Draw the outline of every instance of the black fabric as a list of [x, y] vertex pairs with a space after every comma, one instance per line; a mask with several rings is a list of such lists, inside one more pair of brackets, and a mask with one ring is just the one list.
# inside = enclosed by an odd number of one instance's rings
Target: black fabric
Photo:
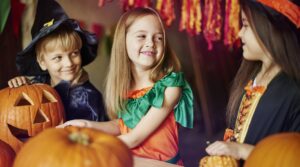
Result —
[[300, 132], [300, 86], [293, 80], [283, 73], [276, 76], [271, 82], [268, 86], [267, 89], [261, 98], [258, 104], [250, 124], [244, 143], [252, 144], [254, 145], [265, 137], [276, 133], [293, 131], [294, 132]]
[[[34, 23], [32, 29], [31, 28], [32, 39], [31, 43], [22, 51], [17, 54], [16, 60], [17, 68], [21, 75], [25, 75], [30, 76], [47, 74], [47, 71], [42, 71], [38, 64], [36, 59], [35, 46], [42, 38], [48, 35], [63, 26], [71, 29], [77, 32], [80, 36], [82, 40], [81, 56], [82, 60], [82, 67], [90, 63], [96, 58], [97, 54], [98, 41], [96, 35], [86, 31], [82, 29], [77, 21], [69, 18], [59, 4], [54, 0], [38, 0], [37, 9]], [[45, 25], [45, 23], [49, 23], [53, 18], [53, 24]]]
[[32, 27], [31, 32], [32, 37], [34, 37], [38, 35], [40, 31], [44, 26], [45, 23], [51, 21], [52, 19], [57, 20], [65, 20], [69, 18], [68, 16], [60, 5], [54, 0], [38, 0], [37, 5], [35, 19], [34, 23]]
[[[102, 94], [88, 81], [87, 81], [82, 84], [71, 87], [70, 83], [66, 81], [62, 81], [54, 87], [60, 96], [64, 105], [66, 117], [66, 121], [76, 119], [83, 119], [95, 121], [107, 121], [109, 120], [105, 110]], [[46, 75], [38, 76], [33, 79], [31, 83], [43, 83], [50, 84], [50, 76]]]

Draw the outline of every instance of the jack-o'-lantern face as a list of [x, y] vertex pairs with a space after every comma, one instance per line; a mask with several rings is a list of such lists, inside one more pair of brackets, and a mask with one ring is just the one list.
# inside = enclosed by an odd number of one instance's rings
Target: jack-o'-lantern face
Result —
[[0, 139], [6, 142], [11, 145], [16, 152], [20, 149], [24, 141], [30, 137], [34, 136], [38, 133], [47, 128], [54, 127], [64, 122], [64, 112], [63, 105], [58, 94], [53, 88], [48, 85], [42, 84], [34, 84], [32, 85], [26, 85], [16, 88], [6, 88], [0, 91]]

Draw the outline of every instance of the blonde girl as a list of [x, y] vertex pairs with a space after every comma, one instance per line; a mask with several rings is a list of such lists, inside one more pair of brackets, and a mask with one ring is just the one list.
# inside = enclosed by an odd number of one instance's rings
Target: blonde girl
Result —
[[105, 123], [98, 123], [89, 121], [79, 120], [66, 122], [63, 126], [70, 125], [85, 126], [99, 129], [116, 135], [130, 147], [134, 155], [146, 158], [154, 159], [182, 165], [183, 163], [180, 157], [178, 146], [178, 124], [191, 128], [193, 127], [193, 95], [188, 83], [184, 80], [183, 73], [179, 71], [179, 62], [175, 55], [167, 48], [165, 31], [161, 20], [158, 14], [155, 10], [148, 8], [137, 8], [123, 14], [119, 21], [115, 32], [109, 69], [106, 86], [106, 105], [112, 121]]

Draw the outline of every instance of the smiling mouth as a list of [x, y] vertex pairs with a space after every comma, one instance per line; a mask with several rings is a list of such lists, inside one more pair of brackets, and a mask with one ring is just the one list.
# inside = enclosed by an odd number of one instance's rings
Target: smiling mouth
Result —
[[24, 142], [30, 137], [28, 133], [28, 130], [18, 128], [12, 125], [8, 124], [6, 125], [8, 125], [8, 129], [9, 129], [12, 135], [21, 141]]
[[76, 71], [74, 70], [70, 70], [66, 71], [61, 71], [64, 73], [74, 73]]
[[155, 55], [155, 52], [147, 51], [143, 51], [145, 52], [140, 52], [143, 54], [148, 56], [152, 56]]

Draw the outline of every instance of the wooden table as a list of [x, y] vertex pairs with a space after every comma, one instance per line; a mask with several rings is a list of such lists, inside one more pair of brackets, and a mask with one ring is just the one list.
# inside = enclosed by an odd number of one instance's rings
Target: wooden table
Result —
[[161, 161], [150, 159], [138, 157], [134, 156], [134, 167], [183, 167], [179, 165], [176, 165], [168, 163]]

